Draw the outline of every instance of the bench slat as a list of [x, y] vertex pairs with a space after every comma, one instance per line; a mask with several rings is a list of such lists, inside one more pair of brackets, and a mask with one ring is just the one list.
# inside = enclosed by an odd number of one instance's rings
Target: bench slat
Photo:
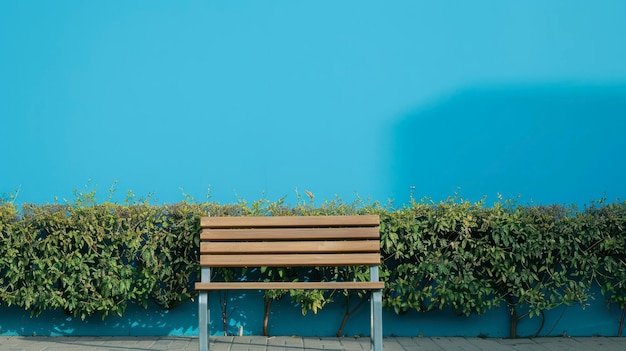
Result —
[[196, 290], [255, 290], [288, 289], [302, 290], [319, 289], [338, 290], [342, 289], [357, 290], [378, 290], [384, 288], [384, 282], [222, 282], [202, 283], [198, 282], [194, 285]]
[[378, 226], [380, 221], [378, 215], [360, 215], [356, 216], [276, 216], [254, 217], [201, 217], [201, 228], [234, 228], [267, 227], [330, 227], [353, 226]]
[[222, 241], [227, 240], [304, 240], [343, 239], [379, 239], [379, 227], [346, 227], [344, 228], [282, 228], [278, 229], [274, 228], [248, 229], [204, 229], [201, 233], [200, 240], [206, 240]]
[[200, 265], [212, 267], [260, 267], [264, 266], [281, 267], [302, 267], [325, 266], [344, 266], [367, 265], [380, 265], [380, 257], [379, 253], [359, 253], [355, 254], [291, 254], [269, 255], [257, 254], [235, 255], [200, 255]]
[[248, 254], [252, 253], [263, 254], [302, 253], [348, 253], [369, 252], [376, 253], [380, 251], [379, 241], [375, 240], [361, 240], [357, 241], [295, 241], [285, 242], [281, 241], [269, 242], [202, 242], [200, 245], [200, 254]]

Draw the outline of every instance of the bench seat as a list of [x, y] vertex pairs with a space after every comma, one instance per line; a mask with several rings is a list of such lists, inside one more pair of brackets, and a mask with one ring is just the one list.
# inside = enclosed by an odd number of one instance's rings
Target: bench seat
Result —
[[384, 288], [384, 282], [213, 282], [209, 283], [195, 283], [196, 290], [268, 290], [279, 289], [302, 290], [341, 290], [345, 289], [352, 290], [375, 290]]

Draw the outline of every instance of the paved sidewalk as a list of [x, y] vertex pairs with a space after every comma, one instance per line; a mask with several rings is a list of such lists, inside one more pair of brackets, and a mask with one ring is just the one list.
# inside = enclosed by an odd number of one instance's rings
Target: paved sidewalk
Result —
[[[389, 337], [384, 339], [384, 351], [615, 351], [626, 350], [626, 338], [592, 337], [584, 337], [568, 338], [564, 337], [523, 339], [489, 339], [454, 337]], [[63, 351], [68, 350], [121, 351], [164, 350], [193, 351], [198, 350], [198, 338], [170, 337], [115, 337], [0, 337], [0, 351]], [[304, 337], [211, 337], [210, 349], [216, 351], [369, 351], [369, 338], [326, 338]]]

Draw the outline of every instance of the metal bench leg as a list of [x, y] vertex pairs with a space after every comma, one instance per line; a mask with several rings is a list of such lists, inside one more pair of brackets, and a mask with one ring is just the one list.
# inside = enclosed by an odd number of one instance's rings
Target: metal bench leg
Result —
[[[198, 303], [199, 307], [198, 316], [199, 322], [198, 333], [199, 351], [209, 351], [209, 322], [210, 318], [209, 299], [209, 295], [208, 291], [199, 291]], [[210, 267], [201, 267], [201, 282], [210, 282]]]
[[[371, 331], [370, 335], [371, 345], [371, 351], [382, 351], [383, 336], [382, 329], [382, 290], [373, 290], [371, 293], [371, 305], [370, 309], [371, 315]], [[370, 266], [370, 281], [379, 281], [379, 273], [378, 266]]]
[[208, 328], [209, 313], [208, 304], [208, 291], [203, 291], [199, 293], [198, 305], [199, 303], [199, 310], [198, 314], [199, 318], [199, 326], [198, 330], [199, 342], [199, 351], [209, 351]]
[[371, 337], [372, 351], [382, 351], [383, 336], [382, 329], [382, 292], [379, 290], [375, 291], [372, 291], [371, 298], [371, 319], [372, 323], [371, 328]]

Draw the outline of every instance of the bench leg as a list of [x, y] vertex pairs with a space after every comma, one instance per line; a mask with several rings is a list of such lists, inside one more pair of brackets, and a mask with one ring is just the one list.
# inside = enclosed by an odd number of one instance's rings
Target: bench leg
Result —
[[372, 291], [371, 298], [371, 351], [383, 351], [383, 343], [382, 320], [382, 291], [378, 290], [376, 291]]
[[199, 323], [198, 333], [199, 341], [199, 351], [209, 351], [208, 328], [209, 315], [208, 296], [208, 291], [201, 291], [199, 294], [198, 301], [199, 309], [198, 313]]

